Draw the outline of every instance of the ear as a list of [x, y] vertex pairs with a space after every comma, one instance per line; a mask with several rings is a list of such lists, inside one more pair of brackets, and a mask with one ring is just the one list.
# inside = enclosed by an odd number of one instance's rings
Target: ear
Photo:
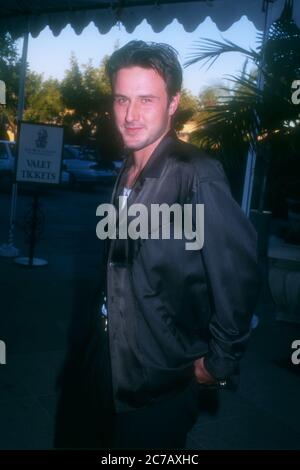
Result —
[[180, 99], [180, 92], [177, 92], [171, 99], [169, 106], [169, 115], [172, 116], [173, 116], [177, 109], [179, 105]]

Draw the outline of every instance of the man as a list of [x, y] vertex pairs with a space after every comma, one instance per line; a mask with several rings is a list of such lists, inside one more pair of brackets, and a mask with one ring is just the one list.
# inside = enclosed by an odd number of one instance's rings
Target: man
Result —
[[[119, 237], [107, 241], [105, 286], [102, 294], [104, 301], [97, 318], [98, 326], [106, 346], [106, 359], [101, 362], [99, 393], [107, 417], [101, 421], [103, 435], [109, 438], [104, 442], [108, 447], [127, 448], [184, 448], [187, 433], [197, 419], [200, 391], [204, 387], [222, 387], [232, 383], [238, 372], [238, 365], [249, 336], [251, 319], [258, 295], [259, 280], [256, 258], [256, 232], [232, 196], [221, 164], [191, 145], [178, 140], [172, 126], [172, 121], [179, 104], [182, 79], [182, 71], [174, 50], [169, 45], [132, 41], [112, 54], [107, 65], [107, 71], [111, 82], [115, 123], [123, 141], [126, 157], [113, 191], [112, 202], [117, 209], [120, 195], [128, 207], [138, 203], [147, 208], [150, 215], [152, 204], [191, 204], [194, 222], [196, 204], [204, 204], [204, 244], [200, 250], [186, 250], [186, 237], [166, 239], [149, 234], [148, 238]], [[174, 220], [171, 216], [169, 225], [174, 230]]]

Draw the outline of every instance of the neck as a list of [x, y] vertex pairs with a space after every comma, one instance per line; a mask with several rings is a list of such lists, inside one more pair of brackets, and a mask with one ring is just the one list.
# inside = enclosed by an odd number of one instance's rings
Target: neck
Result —
[[142, 149], [133, 152], [133, 164], [134, 168], [138, 171], [141, 171], [142, 169], [145, 165], [155, 149], [164, 137], [170, 130], [170, 128], [168, 128], [157, 140], [148, 146]]

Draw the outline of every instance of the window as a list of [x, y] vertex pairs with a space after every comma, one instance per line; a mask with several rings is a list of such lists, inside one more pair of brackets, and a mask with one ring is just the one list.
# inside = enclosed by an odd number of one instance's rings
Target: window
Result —
[[8, 159], [8, 156], [6, 147], [4, 143], [0, 143], [0, 159]]

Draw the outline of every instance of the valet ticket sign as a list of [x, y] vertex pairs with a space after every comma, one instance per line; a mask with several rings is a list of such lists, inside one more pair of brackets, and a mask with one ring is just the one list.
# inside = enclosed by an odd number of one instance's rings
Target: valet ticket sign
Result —
[[21, 122], [19, 128], [18, 155], [16, 169], [16, 182], [47, 184], [55, 185], [60, 183], [62, 160], [63, 138], [63, 127], [54, 125], [29, 123], [30, 122]]

